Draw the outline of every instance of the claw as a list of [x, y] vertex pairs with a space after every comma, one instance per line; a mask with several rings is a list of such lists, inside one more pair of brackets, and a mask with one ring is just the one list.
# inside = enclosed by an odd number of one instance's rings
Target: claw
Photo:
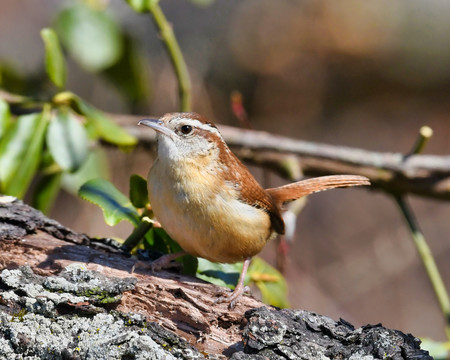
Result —
[[215, 300], [213, 304], [229, 303], [228, 307], [230, 308], [228, 309], [233, 309], [235, 306], [237, 301], [242, 295], [245, 289], [236, 287], [234, 291], [230, 293], [227, 293], [219, 297]]
[[237, 301], [242, 295], [245, 291], [249, 291], [249, 288], [246, 286], [244, 286], [244, 281], [247, 270], [251, 260], [251, 258], [247, 258], [244, 262], [243, 267], [238, 283], [233, 292], [225, 294], [226, 295], [221, 296], [214, 301], [214, 304], [226, 303], [227, 302], [229, 303], [228, 308], [232, 310], [235, 306]]
[[180, 268], [183, 264], [171, 261], [173, 260], [185, 255], [186, 255], [186, 252], [182, 251], [180, 252], [171, 254], [167, 254], [161, 257], [150, 263], [141, 261], [137, 261], [133, 266], [131, 270], [132, 274], [135, 270], [137, 268], [149, 269], [154, 273], [159, 271], [163, 269], [176, 268]]
[[[150, 263], [150, 268], [153, 273], [157, 272], [164, 269], [175, 268], [179, 268], [183, 265], [181, 263], [173, 261], [173, 257], [166, 255], [165, 255]], [[173, 254], [168, 254], [171, 255]]]

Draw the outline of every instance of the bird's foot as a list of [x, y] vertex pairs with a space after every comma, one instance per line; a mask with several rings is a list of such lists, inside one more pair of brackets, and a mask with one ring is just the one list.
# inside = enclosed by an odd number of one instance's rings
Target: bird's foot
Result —
[[238, 300], [244, 293], [245, 292], [250, 292], [250, 288], [247, 286], [241, 286], [237, 285], [233, 292], [229, 292], [227, 291], [226, 293], [222, 292], [222, 296], [218, 297], [214, 302], [214, 304], [227, 303], [229, 303], [228, 307], [232, 310], [235, 306]]
[[164, 255], [155, 260], [151, 262], [137, 261], [133, 266], [131, 270], [132, 274], [135, 270], [137, 268], [149, 269], [154, 273], [163, 269], [175, 268], [179, 269], [182, 265], [181, 263], [172, 261], [187, 254], [184, 251], [176, 253]]

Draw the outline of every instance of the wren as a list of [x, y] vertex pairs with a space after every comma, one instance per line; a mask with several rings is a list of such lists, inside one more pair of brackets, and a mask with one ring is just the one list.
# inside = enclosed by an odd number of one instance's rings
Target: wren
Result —
[[343, 175], [325, 176], [303, 180], [276, 188], [263, 189], [249, 171], [231, 151], [215, 125], [204, 117], [196, 113], [168, 113], [158, 120], [141, 120], [138, 124], [148, 126], [157, 132], [157, 157], [149, 173], [148, 180], [149, 200], [156, 218], [167, 232], [182, 248], [183, 252], [164, 256], [152, 264], [152, 269], [156, 270], [166, 266], [171, 260], [187, 253], [213, 262], [230, 263], [245, 261], [237, 286], [234, 291], [217, 299], [216, 303], [229, 302], [231, 308], [244, 291], [244, 278], [252, 257], [260, 252], [269, 240], [279, 234], [284, 234], [285, 226], [281, 213], [283, 204], [315, 192], [334, 188], [371, 184], [366, 177], [354, 175]]

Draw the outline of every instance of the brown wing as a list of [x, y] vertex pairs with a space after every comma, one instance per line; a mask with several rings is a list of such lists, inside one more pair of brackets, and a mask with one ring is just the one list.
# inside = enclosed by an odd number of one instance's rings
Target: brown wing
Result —
[[285, 226], [281, 214], [280, 209], [277, 203], [267, 191], [263, 189], [253, 176], [229, 149], [221, 152], [221, 156], [226, 156], [226, 159], [222, 159], [225, 163], [230, 164], [229, 168], [231, 169], [232, 173], [225, 174], [227, 178], [227, 181], [235, 183], [240, 189], [240, 200], [250, 205], [263, 210], [269, 215], [273, 230], [280, 234], [284, 234], [285, 230]]
[[263, 210], [269, 215], [271, 222], [272, 228], [279, 234], [284, 234], [285, 230], [285, 226], [281, 214], [280, 209], [277, 204], [269, 193], [262, 188], [253, 177], [249, 172], [249, 176], [244, 184], [241, 189], [241, 200], [255, 207], [259, 208]]
[[356, 175], [334, 175], [332, 176], [325, 176], [303, 180], [280, 187], [267, 189], [265, 190], [272, 196], [279, 208], [284, 203], [295, 200], [304, 196], [317, 192], [340, 187], [345, 187], [366, 185], [370, 185], [369, 179], [365, 177]]

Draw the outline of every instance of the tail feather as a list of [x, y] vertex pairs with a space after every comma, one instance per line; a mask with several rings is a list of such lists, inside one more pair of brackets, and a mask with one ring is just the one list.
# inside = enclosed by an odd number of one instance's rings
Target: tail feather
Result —
[[334, 175], [330, 176], [325, 176], [302, 180], [294, 183], [279, 187], [266, 189], [278, 205], [301, 198], [302, 197], [317, 192], [335, 188], [367, 185], [371, 185], [369, 179], [365, 177], [356, 175]]

